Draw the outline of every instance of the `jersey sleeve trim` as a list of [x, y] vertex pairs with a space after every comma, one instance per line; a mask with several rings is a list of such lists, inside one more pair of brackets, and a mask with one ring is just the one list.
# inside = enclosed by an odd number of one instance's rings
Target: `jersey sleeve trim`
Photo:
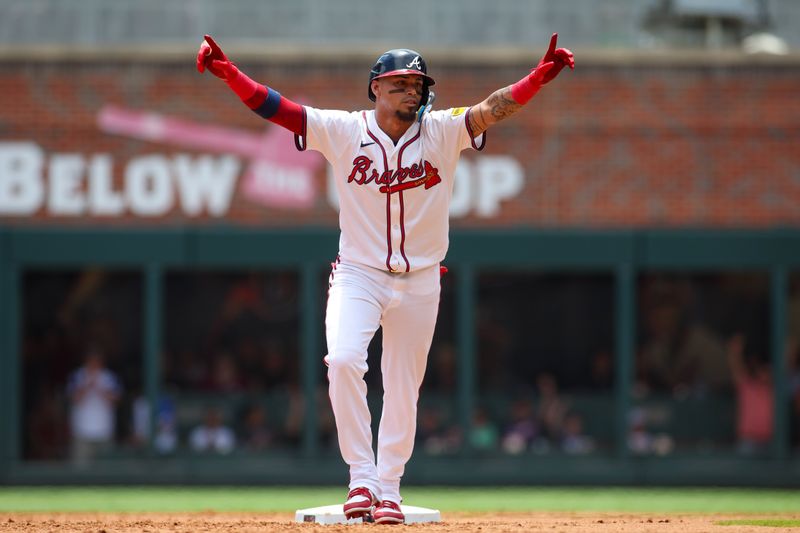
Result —
[[478, 151], [482, 151], [484, 149], [486, 142], [486, 131], [482, 132], [479, 136], [481, 143], [479, 147], [476, 143], [476, 138], [474, 135], [469, 119], [471, 109], [468, 109], [465, 115], [465, 123], [471, 142], [472, 148]]
[[301, 134], [299, 135], [295, 132], [294, 138], [296, 149], [299, 151], [305, 151], [307, 148], [307, 112], [305, 106], [301, 106], [302, 110], [302, 123]]

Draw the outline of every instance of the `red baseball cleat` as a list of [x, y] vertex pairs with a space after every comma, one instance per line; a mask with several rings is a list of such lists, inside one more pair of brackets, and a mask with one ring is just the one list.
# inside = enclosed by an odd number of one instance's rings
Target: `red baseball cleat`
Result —
[[374, 513], [373, 516], [375, 523], [382, 524], [403, 524], [405, 521], [405, 517], [398, 504], [388, 500], [384, 500], [379, 504]]
[[378, 503], [377, 499], [370, 490], [364, 487], [360, 487], [350, 490], [346, 501], [343, 508], [346, 519], [362, 518], [372, 513], [373, 509]]

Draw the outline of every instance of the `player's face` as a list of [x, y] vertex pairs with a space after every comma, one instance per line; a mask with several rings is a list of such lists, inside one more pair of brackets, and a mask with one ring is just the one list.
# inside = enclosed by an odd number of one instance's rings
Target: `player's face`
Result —
[[422, 77], [415, 75], [398, 75], [396, 76], [390, 76], [376, 80], [378, 87], [378, 91], [374, 91], [378, 100], [380, 105], [384, 105], [394, 112], [397, 117], [404, 121], [412, 121], [416, 118], [416, 114], [422, 95], [424, 85]]

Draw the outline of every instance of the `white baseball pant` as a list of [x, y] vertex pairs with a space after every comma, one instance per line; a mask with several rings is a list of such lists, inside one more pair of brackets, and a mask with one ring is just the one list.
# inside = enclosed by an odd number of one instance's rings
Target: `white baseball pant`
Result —
[[[357, 264], [337, 263], [332, 270], [326, 316], [328, 354], [325, 359], [328, 366], [329, 393], [336, 422], [340, 450], [343, 458], [350, 468], [350, 488], [367, 487], [380, 499], [387, 499], [400, 503], [400, 480], [413, 450], [416, 427], [418, 394], [424, 376], [428, 354], [435, 328], [440, 294], [440, 278], [439, 265], [407, 273], [392, 273]], [[383, 339], [381, 368], [384, 392], [377, 447], [377, 463], [373, 452], [370, 414], [367, 402], [367, 386], [363, 378], [368, 369], [367, 360], [368, 346], [380, 324], [383, 329]]]

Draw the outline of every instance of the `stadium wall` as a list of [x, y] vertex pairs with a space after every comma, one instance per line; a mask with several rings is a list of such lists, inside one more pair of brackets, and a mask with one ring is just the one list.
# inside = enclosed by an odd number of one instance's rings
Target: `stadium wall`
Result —
[[[468, 362], [459, 369], [458, 418], [470, 420], [476, 378], [474, 316], [476, 277], [481, 268], [603, 271], [613, 276], [616, 302], [615, 387], [608, 414], [614, 444], [609, 454], [587, 457], [482, 457], [469, 450], [450, 458], [417, 457], [408, 468], [411, 483], [516, 483], [743, 484], [796, 486], [800, 465], [789, 445], [786, 403], [776, 401], [776, 434], [766, 457], [743, 459], [734, 455], [633, 457], [625, 450], [636, 322], [636, 274], [645, 271], [759, 270], [771, 280], [771, 351], [778, 399], [788, 386], [781, 361], [787, 277], [800, 269], [797, 228], [800, 222], [800, 156], [795, 148], [800, 130], [800, 60], [794, 56], [776, 58], [718, 54], [583, 54], [577, 52], [579, 69], [562, 75], [516, 118], [491, 130], [484, 154], [466, 152], [458, 174], [452, 219], [454, 231], [449, 264], [458, 274], [456, 320], [460, 353]], [[291, 136], [249, 112], [220, 81], [194, 71], [192, 50], [148, 54], [121, 50], [96, 51], [67, 49], [18, 55], [4, 52], [0, 61], [0, 85], [6, 104], [0, 110], [0, 345], [3, 371], [0, 483], [337, 483], [345, 473], [339, 460], [317, 449], [313, 408], [308, 407], [304, 440], [293, 454], [231, 460], [185, 457], [167, 461], [149, 456], [108, 459], [83, 472], [70, 465], [21, 460], [22, 425], [20, 312], [23, 275], [30, 269], [58, 271], [92, 266], [132, 269], [144, 278], [143, 379], [151, 401], [156, 397], [163, 276], [171, 269], [283, 267], [298, 271], [303, 280], [302, 363], [309, 372], [301, 385], [310, 396], [321, 371], [315, 363], [321, 348], [309, 333], [319, 326], [316, 273], [335, 253], [336, 211], [325, 163], [316, 155], [295, 153]], [[230, 53], [245, 71], [299, 102], [321, 107], [359, 109], [368, 107], [365, 86], [369, 65], [380, 52], [335, 54], [263, 53], [243, 48]], [[528, 70], [531, 58], [517, 50], [504, 54], [427, 54], [438, 92], [437, 108], [473, 104]]]
[[[794, 149], [800, 130], [800, 63], [795, 56], [691, 55], [620, 55], [578, 53], [578, 69], [561, 76], [518, 116], [491, 130], [484, 153], [464, 152], [452, 213], [454, 227], [625, 228], [671, 227], [756, 228], [795, 226], [800, 222], [799, 153]], [[152, 226], [217, 223], [262, 227], [336, 226], [336, 202], [324, 161], [315, 153], [296, 154], [290, 134], [248, 111], [221, 81], [196, 72], [191, 51], [144, 55], [54, 52], [27, 57], [0, 58], [0, 87], [8, 104], [0, 112], [0, 221], [7, 225], [73, 225]], [[293, 99], [313, 106], [351, 110], [369, 108], [365, 85], [373, 54], [304, 55], [275, 52], [272, 56], [245, 49], [230, 51], [247, 73]], [[440, 109], [474, 104], [498, 88], [513, 82], [529, 68], [534, 54], [516, 52], [476, 55], [432, 53], [429, 58]]]

